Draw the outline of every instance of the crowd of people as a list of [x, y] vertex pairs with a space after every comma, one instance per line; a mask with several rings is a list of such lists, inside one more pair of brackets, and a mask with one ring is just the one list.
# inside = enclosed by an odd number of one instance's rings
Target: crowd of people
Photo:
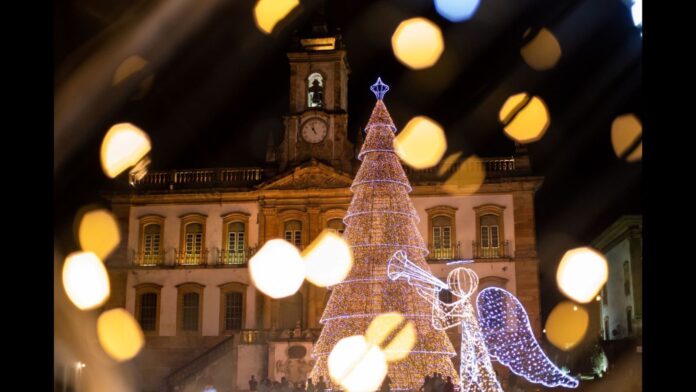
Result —
[[[323, 392], [327, 390], [327, 384], [321, 375], [316, 383], [310, 378], [305, 382], [290, 383], [285, 377], [282, 377], [280, 382], [271, 380], [267, 378], [262, 379], [259, 383], [252, 375], [249, 383], [250, 391], [255, 392]], [[455, 386], [450, 376], [443, 378], [442, 374], [434, 372], [432, 376], [426, 375], [422, 386], [420, 387], [419, 392], [455, 392]], [[379, 388], [379, 392], [391, 392], [391, 380], [387, 375]]]

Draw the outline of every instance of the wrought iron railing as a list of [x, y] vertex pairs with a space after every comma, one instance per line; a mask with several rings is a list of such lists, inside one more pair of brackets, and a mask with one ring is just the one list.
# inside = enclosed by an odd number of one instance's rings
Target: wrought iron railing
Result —
[[131, 260], [133, 265], [143, 267], [152, 267], [163, 266], [165, 263], [165, 256], [164, 252], [156, 253], [132, 252]]
[[483, 246], [481, 242], [472, 241], [473, 257], [475, 259], [486, 259], [507, 258], [511, 258], [510, 245], [509, 241], [500, 242], [497, 247], [490, 246], [492, 244], [487, 244], [488, 246]]
[[249, 259], [253, 256], [256, 251], [256, 247], [248, 247], [242, 250], [217, 250], [216, 254], [215, 263], [216, 266], [246, 266]]
[[187, 266], [206, 265], [208, 261], [208, 249], [203, 249], [198, 252], [189, 252], [183, 251], [182, 253], [179, 249], [175, 249], [175, 255], [176, 265], [181, 266]]
[[428, 246], [429, 253], [427, 257], [428, 261], [442, 261], [455, 260], [460, 258], [460, 242], [457, 242], [457, 244], [449, 247], [438, 247], [431, 245]]

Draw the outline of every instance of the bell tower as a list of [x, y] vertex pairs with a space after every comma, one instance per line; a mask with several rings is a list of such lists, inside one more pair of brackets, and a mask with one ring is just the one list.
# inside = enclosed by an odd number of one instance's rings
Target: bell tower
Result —
[[354, 155], [354, 146], [347, 138], [348, 104], [348, 76], [350, 71], [340, 33], [329, 33], [325, 20], [322, 6], [315, 14], [311, 32], [297, 39], [295, 50], [288, 53], [290, 69], [289, 110], [284, 117], [284, 135], [275, 155], [280, 171], [312, 159], [318, 160], [339, 170], [351, 172]]

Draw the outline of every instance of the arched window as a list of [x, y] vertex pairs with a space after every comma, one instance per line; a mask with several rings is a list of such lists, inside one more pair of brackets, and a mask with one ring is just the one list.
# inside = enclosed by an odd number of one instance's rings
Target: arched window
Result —
[[433, 234], [432, 232], [433, 258], [436, 259], [450, 259], [453, 257], [452, 238], [452, 220], [449, 216], [440, 215], [434, 217], [432, 220], [432, 226]]
[[499, 258], [510, 257], [504, 238], [504, 227], [503, 220], [504, 206], [488, 204], [474, 208], [476, 214], [477, 234], [477, 241], [474, 245], [474, 258]]
[[198, 322], [199, 309], [199, 305], [200, 297], [198, 293], [190, 292], [183, 295], [182, 300], [182, 330], [187, 331], [197, 331], [199, 327]]
[[201, 331], [202, 314], [201, 309], [204, 286], [197, 283], [186, 283], [178, 286], [178, 330], [183, 334], [190, 334], [199, 335]]
[[244, 283], [232, 282], [220, 285], [220, 290], [221, 296], [220, 303], [221, 307], [220, 320], [221, 318], [220, 329], [221, 333], [227, 334], [244, 329], [244, 314], [246, 291], [247, 286]]
[[449, 206], [437, 206], [426, 209], [428, 216], [428, 245], [429, 251], [428, 260], [451, 260], [459, 257], [459, 251], [458, 244], [456, 240], [456, 214], [457, 208]]
[[232, 222], [227, 225], [227, 235], [226, 242], [227, 256], [226, 263], [233, 264], [242, 264], [246, 262], [245, 251], [245, 225], [241, 222]]
[[149, 215], [140, 218], [140, 230], [139, 247], [135, 261], [138, 266], [154, 266], [162, 264], [164, 255], [162, 243], [163, 239], [164, 217], [155, 215]]
[[311, 108], [314, 107], [324, 107], [324, 81], [323, 76], [319, 73], [315, 72], [310, 74], [308, 78], [307, 107]]
[[159, 309], [161, 285], [146, 283], [135, 286], [136, 292], [135, 317], [144, 333], [150, 335], [155, 335], [158, 333], [159, 323]]
[[285, 222], [285, 240], [289, 242], [299, 248], [302, 244], [301, 231], [302, 233], [302, 222], [295, 220], [292, 220]]
[[334, 231], [335, 232], [340, 235], [342, 235], [345, 229], [345, 226], [342, 220], [342, 219], [335, 218], [337, 219], [332, 219], [327, 222], [327, 228]]
[[158, 224], [150, 224], [145, 227], [145, 233], [143, 251], [146, 257], [150, 257], [154, 255], [158, 255], [160, 252], [160, 242], [161, 226]]
[[494, 249], [499, 248], [499, 224], [498, 217], [491, 214], [482, 216], [480, 221], [481, 237], [481, 247], [484, 249]]

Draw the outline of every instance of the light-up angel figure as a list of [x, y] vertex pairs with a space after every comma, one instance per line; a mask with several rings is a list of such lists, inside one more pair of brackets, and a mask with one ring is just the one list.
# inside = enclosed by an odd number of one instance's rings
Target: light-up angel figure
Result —
[[[460, 267], [450, 272], [446, 283], [409, 261], [404, 251], [398, 251], [389, 259], [387, 274], [390, 280], [405, 279], [415, 288], [418, 293], [432, 305], [432, 326], [441, 331], [461, 324], [462, 330], [461, 343], [460, 392], [502, 391], [492, 366], [491, 359], [496, 360], [506, 366], [514, 373], [525, 378], [529, 381], [551, 387], [561, 386], [571, 388], [577, 387], [578, 381], [564, 373], [550, 361], [541, 349], [532, 332], [526, 312], [517, 299], [511, 293], [499, 288], [487, 288], [481, 291], [477, 298], [478, 318], [476, 317], [470, 298], [478, 287], [478, 276], [471, 269]], [[439, 298], [440, 290], [450, 290], [457, 299], [451, 303], [444, 303]]]

